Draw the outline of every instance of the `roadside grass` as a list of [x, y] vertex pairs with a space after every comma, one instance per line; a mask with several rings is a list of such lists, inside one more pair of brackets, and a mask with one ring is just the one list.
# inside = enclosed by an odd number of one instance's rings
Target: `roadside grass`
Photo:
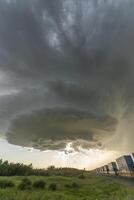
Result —
[[[0, 181], [4, 180], [8, 181], [12, 181], [14, 183], [14, 187], [12, 188], [6, 188], [4, 189], [0, 188], [0, 200], [134, 200], [134, 187], [131, 187], [127, 186], [117, 183], [113, 180], [107, 177], [104, 177], [91, 175], [82, 179], [75, 177], [65, 177], [55, 176], [45, 177], [35, 176], [27, 177], [31, 182], [31, 188], [23, 191], [18, 189], [19, 184], [24, 180], [24, 177], [0, 177]], [[41, 182], [45, 182], [45, 187], [43, 188], [37, 188], [33, 187], [34, 183], [39, 181]], [[55, 189], [50, 189], [50, 188], [55, 185], [56, 185]]]

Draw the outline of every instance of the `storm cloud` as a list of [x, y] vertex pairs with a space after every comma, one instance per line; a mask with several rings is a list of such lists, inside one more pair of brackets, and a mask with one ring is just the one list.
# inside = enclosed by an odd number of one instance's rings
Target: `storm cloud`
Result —
[[16, 144], [16, 143], [25, 146], [29, 146], [45, 150], [49, 147], [51, 148], [63, 150], [65, 149], [67, 142], [72, 142], [73, 147], [76, 148], [79, 141], [79, 146], [82, 146], [84, 148], [91, 147], [96, 148], [101, 146], [101, 140], [100, 133], [102, 137], [108, 132], [109, 134], [115, 130], [116, 123], [117, 123], [115, 119], [111, 118], [108, 116], [94, 116], [86, 112], [74, 110], [68, 108], [64, 109], [58, 109], [37, 111], [27, 116], [22, 116], [19, 118], [17, 118], [11, 127], [8, 137], [9, 142]]
[[0, 106], [0, 118], [1, 132], [6, 138], [8, 142], [17, 145], [36, 148], [42, 150], [50, 149], [55, 150], [64, 150], [67, 144], [70, 143], [74, 149], [78, 151], [80, 147], [87, 148], [118, 150], [133, 150], [133, 146], [132, 142], [134, 138], [133, 132], [134, 108], [134, 93], [133, 89], [134, 81], [134, 4], [133, 0], [56, 0], [52, 1], [48, 0], [5, 0], [0, 0]]

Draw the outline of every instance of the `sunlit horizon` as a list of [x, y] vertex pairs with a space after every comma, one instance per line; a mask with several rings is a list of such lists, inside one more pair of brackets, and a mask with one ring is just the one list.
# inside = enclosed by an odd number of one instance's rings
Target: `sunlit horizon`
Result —
[[[95, 149], [91, 149], [87, 150], [80, 148], [79, 147], [79, 152], [77, 152], [68, 146], [67, 147], [64, 151], [53, 151], [51, 150], [41, 151], [31, 148], [23, 147], [9, 144], [6, 140], [2, 139], [0, 141], [0, 158], [4, 160], [8, 160], [10, 162], [18, 162], [26, 164], [30, 164], [32, 163], [34, 168], [46, 168], [52, 165], [56, 167], [69, 167], [74, 168], [91, 170], [115, 160], [117, 157], [123, 154], [123, 152], [110, 151]], [[3, 145], [6, 150], [7, 151], [2, 151]], [[70, 150], [72, 151], [70, 154]], [[50, 159], [51, 156], [51, 161]]]

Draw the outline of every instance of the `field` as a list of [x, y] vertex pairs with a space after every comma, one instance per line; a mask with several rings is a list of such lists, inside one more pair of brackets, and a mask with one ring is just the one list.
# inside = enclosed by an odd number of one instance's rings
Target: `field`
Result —
[[[31, 176], [27, 178], [32, 182], [31, 187], [32, 188], [30, 188], [23, 190], [18, 188], [18, 186], [22, 181], [25, 177], [0, 177], [0, 182], [12, 181], [13, 184], [14, 182], [14, 186], [10, 188], [6, 188], [0, 189], [0, 200], [134, 200], [134, 187], [132, 186], [128, 186], [118, 183], [110, 178], [106, 177], [90, 175], [89, 175], [85, 177], [72, 177], [50, 176], [46, 177]], [[43, 180], [46, 184], [44, 188], [43, 189], [35, 188], [33, 187], [33, 183], [37, 181], [38, 180]], [[51, 188], [50, 185], [52, 185], [56, 186], [55, 188]]]

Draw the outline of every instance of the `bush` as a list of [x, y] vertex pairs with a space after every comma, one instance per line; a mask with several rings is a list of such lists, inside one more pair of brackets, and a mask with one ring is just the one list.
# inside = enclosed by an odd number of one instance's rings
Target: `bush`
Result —
[[31, 186], [32, 184], [30, 180], [26, 178], [24, 178], [24, 180], [23, 178], [21, 182], [18, 186], [18, 189], [23, 190], [27, 190], [31, 189]]
[[42, 180], [38, 180], [34, 182], [33, 185], [34, 188], [43, 189], [45, 188], [46, 183]]
[[79, 185], [77, 183], [73, 182], [72, 184], [65, 184], [65, 187], [68, 188], [79, 188]]
[[67, 188], [71, 188], [71, 185], [69, 184], [65, 184], [66, 189]]
[[14, 187], [14, 183], [12, 181], [8, 180], [0, 180], [0, 188], [2, 188], [2, 189]]
[[85, 176], [82, 174], [80, 174], [78, 178], [81, 179], [85, 179]]
[[73, 182], [72, 184], [72, 188], [79, 188], [79, 185], [77, 183]]
[[49, 186], [49, 190], [55, 191], [57, 188], [56, 183], [51, 183]]

